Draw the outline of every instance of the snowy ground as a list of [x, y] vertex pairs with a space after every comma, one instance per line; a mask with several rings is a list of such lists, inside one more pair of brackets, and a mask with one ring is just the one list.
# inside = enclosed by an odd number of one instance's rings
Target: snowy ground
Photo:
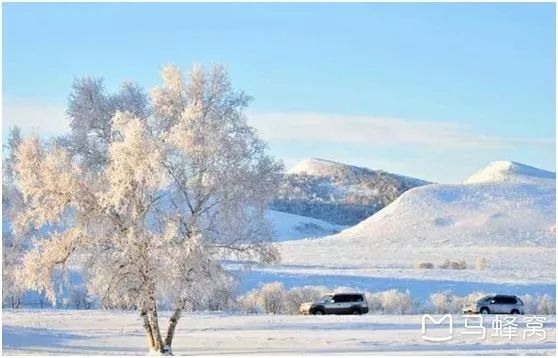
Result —
[[[556, 355], [556, 317], [548, 317], [544, 327], [547, 337], [541, 340], [538, 336], [523, 338], [524, 316], [518, 316], [518, 337], [494, 337], [491, 322], [495, 317], [488, 316], [484, 324], [487, 336], [482, 341], [477, 335], [465, 335], [464, 321], [462, 316], [455, 315], [453, 339], [443, 343], [433, 343], [423, 340], [421, 330], [421, 316], [381, 316], [375, 315], [347, 316], [246, 316], [219, 314], [193, 314], [185, 316], [179, 325], [175, 339], [174, 353], [200, 355], [215, 354], [354, 354], [421, 354], [492, 355], [519, 354]], [[85, 311], [28, 311], [3, 311], [3, 354], [55, 354], [59, 355], [76, 354], [101, 354], [138, 355], [146, 353], [146, 341], [136, 313], [127, 312]], [[426, 335], [433, 337], [447, 336], [448, 325], [434, 327], [428, 324]], [[163, 313], [163, 321], [169, 317], [168, 313]]]

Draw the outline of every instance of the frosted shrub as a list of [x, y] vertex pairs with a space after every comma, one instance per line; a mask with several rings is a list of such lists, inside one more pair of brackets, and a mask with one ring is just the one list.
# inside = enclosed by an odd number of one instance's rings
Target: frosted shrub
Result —
[[262, 305], [266, 313], [278, 314], [282, 313], [283, 305], [285, 294], [285, 289], [282, 283], [278, 282], [273, 282], [264, 285], [260, 290], [260, 294]]
[[475, 266], [476, 266], [476, 269], [480, 271], [485, 269], [486, 267], [486, 258], [484, 257], [481, 257], [477, 258]]
[[470, 297], [469, 296], [465, 297], [454, 295], [449, 291], [445, 291], [447, 292], [435, 293], [430, 296], [430, 302], [431, 308], [433, 313], [438, 313], [442, 314], [451, 313], [457, 313], [461, 312], [463, 305], [475, 299], [476, 296]]
[[524, 304], [524, 308], [525, 314], [537, 314], [550, 315], [556, 313], [556, 304], [553, 298], [547, 294], [539, 295], [535, 297], [531, 295], [527, 294], [526, 295], [520, 296], [520, 298]]
[[415, 266], [416, 269], [432, 269], [434, 268], [434, 264], [430, 262], [422, 262], [420, 263], [416, 263]]
[[466, 263], [464, 260], [456, 261], [451, 261], [447, 259], [438, 267], [444, 269], [463, 270], [467, 268]]
[[487, 293], [478, 291], [474, 291], [476, 292], [471, 293], [464, 298], [464, 304], [471, 304], [475, 303], [481, 299], [482, 298], [488, 295]]
[[379, 294], [377, 292], [376, 294], [367, 291], [365, 294], [366, 299], [369, 309], [370, 312], [378, 313], [382, 313], [383, 312], [383, 308], [381, 299]]
[[327, 291], [326, 287], [314, 286], [306, 286], [302, 287], [293, 287], [286, 293], [284, 305], [284, 313], [289, 314], [297, 314], [299, 309], [300, 305], [305, 302], [313, 302], [317, 300], [324, 295]]
[[556, 314], [556, 303], [554, 299], [550, 296], [547, 294], [542, 295], [544, 296], [539, 296], [538, 301], [537, 312], [538, 314], [549, 315]]
[[71, 296], [69, 299], [69, 303], [76, 309], [81, 309], [79, 308], [88, 309], [91, 307], [92, 301], [88, 294], [86, 287], [82, 285], [77, 285], [72, 287], [71, 292]]
[[[394, 289], [386, 291], [384, 291], [376, 294], [381, 307], [381, 312], [388, 314], [409, 314], [413, 313], [413, 304], [410, 293], [408, 290], [404, 293]], [[374, 304], [378, 304], [375, 301]]]
[[430, 302], [434, 313], [447, 313], [449, 309], [449, 299], [448, 294], [444, 293], [435, 293], [431, 295], [430, 296]]
[[237, 304], [240, 310], [245, 313], [254, 314], [263, 312], [263, 309], [261, 305], [261, 299], [260, 301], [259, 291], [254, 289], [248, 293], [242, 296], [238, 299]]
[[537, 313], [537, 309], [538, 303], [537, 299], [531, 295], [527, 294], [519, 297], [524, 304], [524, 310], [525, 314], [535, 314]]

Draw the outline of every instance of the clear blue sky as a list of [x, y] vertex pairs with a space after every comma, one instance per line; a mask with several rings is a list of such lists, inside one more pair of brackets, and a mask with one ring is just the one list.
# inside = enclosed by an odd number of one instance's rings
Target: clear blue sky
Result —
[[244, 89], [254, 97], [249, 114], [251, 122], [269, 142], [271, 151], [291, 166], [298, 160], [309, 157], [319, 157], [371, 167], [442, 182], [458, 182], [493, 160], [513, 160], [555, 171], [555, 4], [83, 4], [3, 4], [3, 138], [8, 124], [20, 123], [26, 129], [32, 127], [48, 135], [59, 132], [64, 126], [64, 106], [74, 76], [92, 75], [104, 77], [109, 90], [115, 89], [121, 81], [131, 79], [148, 88], [158, 84], [162, 64], [173, 63], [187, 70], [193, 62], [227, 64], [235, 87]]

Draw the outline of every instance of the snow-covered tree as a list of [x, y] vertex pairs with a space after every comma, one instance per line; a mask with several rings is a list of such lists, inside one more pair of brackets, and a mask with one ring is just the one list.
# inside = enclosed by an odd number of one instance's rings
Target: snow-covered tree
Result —
[[68, 100], [67, 114], [70, 120], [70, 135], [58, 139], [59, 143], [64, 146], [86, 166], [99, 169], [107, 165], [107, 150], [112, 138], [112, 119], [117, 111], [127, 112], [140, 119], [145, 120], [149, 114], [149, 104], [147, 95], [138, 85], [132, 82], [124, 82], [116, 93], [108, 94], [105, 89], [102, 78], [85, 77], [74, 80], [71, 93]]
[[[265, 145], [247, 124], [243, 112], [251, 98], [232, 89], [226, 71], [220, 66], [208, 71], [196, 65], [187, 81], [176, 67], [168, 66], [163, 70], [163, 86], [151, 92], [152, 107], [140, 112], [118, 107], [114, 115], [99, 83], [94, 81], [85, 85], [85, 95], [73, 95], [69, 112], [73, 118], [81, 118], [69, 141], [48, 145], [36, 137], [24, 138], [16, 149], [15, 177], [26, 207], [16, 221], [17, 230], [49, 226], [49, 238], [35, 241], [35, 246], [26, 254], [20, 278], [26, 287], [44, 292], [53, 300], [55, 296], [53, 278], [60, 277], [72, 256], [81, 260], [90, 293], [117, 306], [135, 307], [139, 311], [151, 352], [170, 353], [175, 329], [182, 311], [198, 299], [226, 282], [227, 275], [221, 264], [221, 258], [268, 261], [277, 259], [277, 253], [271, 245], [272, 231], [264, 216], [267, 205], [274, 193], [282, 166], [267, 154]], [[169, 303], [173, 310], [165, 337], [159, 323], [158, 307], [163, 303]], [[143, 103], [134, 93], [124, 103]]]
[[20, 307], [25, 289], [15, 280], [28, 240], [28, 232], [21, 232], [17, 234], [12, 230], [12, 223], [17, 212], [21, 210], [23, 203], [23, 199], [21, 194], [14, 183], [14, 176], [13, 167], [15, 159], [15, 151], [22, 139], [21, 132], [18, 127], [12, 127], [9, 131], [6, 144], [3, 149], [7, 151], [3, 159], [2, 204], [2, 282], [3, 304], [8, 305], [15, 309]]

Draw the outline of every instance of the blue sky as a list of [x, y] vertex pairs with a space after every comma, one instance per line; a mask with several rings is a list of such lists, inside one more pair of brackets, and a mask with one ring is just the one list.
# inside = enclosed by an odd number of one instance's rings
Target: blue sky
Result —
[[555, 171], [555, 4], [138, 4], [8, 4], [3, 6], [3, 138], [9, 125], [18, 123], [27, 131], [35, 130], [50, 135], [63, 131], [68, 122], [64, 117], [64, 107], [73, 78], [82, 75], [104, 76], [108, 90], [114, 90], [121, 81], [131, 79], [148, 88], [158, 84], [160, 68], [167, 63], [174, 63], [187, 71], [193, 62], [227, 65], [235, 87], [244, 89], [254, 97], [248, 116], [250, 121], [269, 143], [271, 151], [289, 166], [306, 157], [320, 157], [442, 182], [458, 182], [493, 160], [513, 160]]

